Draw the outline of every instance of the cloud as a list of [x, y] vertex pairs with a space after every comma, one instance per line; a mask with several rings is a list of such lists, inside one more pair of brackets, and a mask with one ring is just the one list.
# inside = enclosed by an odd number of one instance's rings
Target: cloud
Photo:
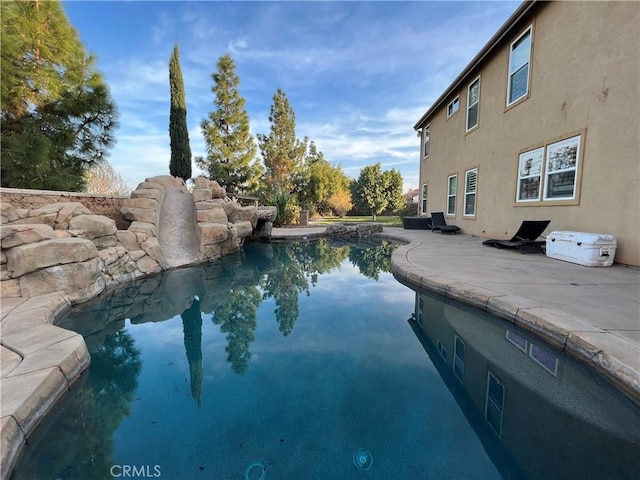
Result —
[[[187, 103], [191, 145], [194, 155], [203, 155], [206, 148], [198, 125], [214, 107], [211, 75], [220, 56], [229, 52], [236, 62], [240, 94], [246, 99], [252, 135], [269, 132], [268, 116], [273, 94], [278, 87], [284, 89], [296, 113], [298, 136], [313, 139], [329, 161], [342, 164], [347, 175], [357, 177], [362, 167], [380, 161], [385, 169], [396, 167], [402, 171], [406, 187], [418, 185], [419, 141], [412, 127], [516, 7], [518, 3], [405, 2], [158, 2], [136, 31], [118, 31], [107, 26], [77, 25], [81, 32], [85, 29], [109, 28], [107, 35], [130, 39], [131, 48], [109, 51], [110, 41], [99, 42], [98, 57], [112, 59], [98, 68], [103, 70], [121, 112], [121, 130], [117, 132], [118, 144], [112, 153], [111, 160], [132, 175], [148, 176], [167, 173], [169, 148], [168, 125], [169, 99], [168, 62], [175, 40], [179, 42]], [[99, 4], [100, 9], [128, 9], [128, 3]], [[81, 8], [90, 9], [93, 5], [86, 3]]]
[[238, 39], [233, 39], [229, 41], [228, 45], [228, 49], [233, 53], [239, 53], [241, 49], [246, 49], [248, 46], [246, 39], [242, 38], [236, 38]]

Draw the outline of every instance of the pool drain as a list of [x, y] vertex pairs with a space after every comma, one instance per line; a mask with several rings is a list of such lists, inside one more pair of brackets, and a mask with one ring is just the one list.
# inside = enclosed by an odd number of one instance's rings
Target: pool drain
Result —
[[244, 480], [264, 480], [266, 476], [266, 469], [262, 463], [257, 462], [250, 465], [247, 469], [245, 473]]
[[356, 467], [361, 470], [366, 470], [370, 469], [373, 463], [373, 459], [371, 453], [367, 450], [363, 448], [357, 448], [353, 455], [353, 462]]

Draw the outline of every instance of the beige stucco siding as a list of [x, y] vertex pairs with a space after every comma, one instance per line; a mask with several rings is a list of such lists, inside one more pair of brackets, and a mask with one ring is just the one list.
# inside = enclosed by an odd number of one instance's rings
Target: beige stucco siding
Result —
[[[553, 2], [534, 9], [528, 18], [523, 19], [485, 61], [467, 75], [467, 79], [430, 118], [430, 156], [421, 160], [421, 183], [429, 183], [428, 211], [446, 211], [447, 176], [458, 173], [456, 215], [447, 218], [449, 222], [457, 224], [467, 233], [494, 238], [511, 237], [523, 219], [551, 219], [547, 233], [556, 230], [569, 230], [614, 234], [619, 242], [615, 261], [640, 266], [640, 135], [639, 112], [640, 101], [639, 2]], [[523, 150], [545, 145], [574, 134], [582, 134], [582, 152], [579, 169], [579, 197], [576, 201], [550, 202], [525, 205], [515, 203], [518, 155]], [[506, 107], [507, 80], [510, 43], [529, 25], [533, 25], [533, 37], [529, 97], [510, 108]], [[477, 206], [475, 219], [462, 216], [465, 170], [478, 166]], [[478, 128], [465, 134], [467, 87], [479, 74], [481, 79]], [[446, 119], [447, 102], [460, 95], [460, 111]]]

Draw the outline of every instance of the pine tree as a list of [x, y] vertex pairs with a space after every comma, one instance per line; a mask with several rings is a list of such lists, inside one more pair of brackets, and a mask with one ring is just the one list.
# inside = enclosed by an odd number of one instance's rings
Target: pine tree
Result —
[[289, 192], [293, 191], [295, 178], [299, 172], [307, 146], [307, 140], [302, 141], [296, 138], [295, 127], [295, 113], [282, 89], [278, 89], [274, 95], [269, 118], [271, 125], [269, 135], [259, 134], [257, 136], [266, 171], [265, 176], [266, 190], [270, 193], [281, 191]]
[[118, 127], [117, 110], [104, 79], [95, 69], [95, 58], [88, 54], [65, 14], [59, 1], [36, 1], [0, 2], [2, 80], [0, 89], [2, 162], [1, 167], [2, 186], [22, 188], [81, 191], [84, 187], [84, 172], [94, 164], [103, 161], [110, 147], [115, 143], [114, 132]]
[[180, 64], [178, 44], [176, 43], [170, 58], [169, 65], [169, 77], [171, 100], [169, 126], [171, 152], [170, 167], [170, 174], [175, 177], [179, 177], [185, 180], [190, 179], [192, 174], [191, 161], [191, 152], [188, 134], [186, 104], [183, 79]]
[[200, 123], [205, 140], [207, 152], [207, 158], [198, 157], [195, 162], [201, 169], [207, 172], [210, 179], [218, 182], [228, 191], [238, 193], [247, 193], [257, 191], [262, 173], [261, 165], [255, 161], [256, 146], [250, 133], [249, 118], [245, 108], [245, 99], [237, 92], [240, 81], [235, 72], [236, 66], [231, 56], [227, 54], [219, 58], [216, 65], [217, 71], [211, 75], [213, 82], [211, 90], [215, 97], [213, 102], [216, 109], [208, 114], [208, 118]]

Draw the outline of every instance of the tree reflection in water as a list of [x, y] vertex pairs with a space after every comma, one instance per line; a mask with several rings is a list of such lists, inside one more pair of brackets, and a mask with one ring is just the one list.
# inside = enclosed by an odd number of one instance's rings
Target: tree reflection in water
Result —
[[231, 365], [233, 371], [239, 374], [244, 374], [247, 370], [251, 354], [249, 346], [254, 339], [254, 333], [257, 323], [257, 309], [261, 302], [261, 294], [255, 286], [234, 288], [229, 293], [226, 302], [215, 308], [212, 319], [215, 324], [220, 326], [221, 332], [226, 333], [227, 345], [225, 349], [228, 355], [227, 360]]
[[[91, 353], [91, 367], [88, 374], [80, 379], [69, 395], [29, 440], [29, 447], [14, 471], [13, 480], [42, 478], [79, 479], [95, 478], [95, 472], [108, 472], [113, 462], [111, 457], [113, 450], [113, 433], [130, 413], [131, 403], [138, 385], [137, 378], [141, 369], [140, 351], [135, 347], [134, 339], [124, 330], [106, 336], [103, 345]], [[47, 445], [47, 456], [37, 455], [39, 445]]]
[[181, 315], [183, 326], [184, 343], [189, 366], [191, 394], [200, 408], [201, 403], [203, 375], [202, 340], [202, 319], [199, 299], [196, 298], [188, 309], [184, 311]]
[[362, 243], [352, 248], [349, 253], [349, 259], [352, 264], [358, 268], [361, 274], [367, 277], [378, 281], [381, 272], [391, 272], [391, 256], [398, 244], [387, 241], [383, 241], [382, 244], [368, 244]]
[[263, 299], [274, 298], [276, 306], [275, 313], [280, 332], [285, 336], [289, 335], [292, 331], [299, 314], [299, 294], [304, 293], [310, 296], [309, 279], [312, 286], [316, 286], [318, 281], [318, 275], [328, 273], [338, 268], [349, 254], [350, 246], [332, 247], [326, 239], [321, 239], [317, 241], [308, 243], [289, 243], [279, 244], [274, 256], [271, 267], [264, 277], [260, 284], [263, 291]]
[[[203, 360], [203, 314], [211, 314], [213, 323], [226, 335], [226, 359], [235, 373], [242, 375], [248, 370], [251, 357], [250, 345], [253, 341], [258, 319], [258, 309], [263, 300], [273, 298], [276, 306], [274, 312], [281, 334], [286, 336], [291, 333], [299, 314], [299, 294], [310, 295], [310, 289], [318, 284], [319, 276], [340, 268], [347, 258], [366, 276], [377, 279], [381, 271], [390, 272], [390, 255], [395, 245], [388, 242], [360, 245], [333, 240], [322, 239], [306, 243], [248, 243], [243, 252], [202, 267], [178, 269], [109, 291], [94, 301], [75, 307], [71, 316], [61, 321], [59, 325], [83, 333], [91, 351], [91, 367], [56, 410], [29, 440], [29, 445], [14, 472], [13, 479], [58, 478], [96, 478], [95, 472], [108, 472], [113, 463], [114, 433], [130, 412], [142, 366], [141, 353], [125, 327], [127, 318], [132, 325], [170, 320], [179, 315], [182, 321], [184, 348], [188, 359], [191, 395], [200, 408], [202, 401], [204, 371]], [[41, 454], [39, 446], [46, 446], [46, 455]]]

